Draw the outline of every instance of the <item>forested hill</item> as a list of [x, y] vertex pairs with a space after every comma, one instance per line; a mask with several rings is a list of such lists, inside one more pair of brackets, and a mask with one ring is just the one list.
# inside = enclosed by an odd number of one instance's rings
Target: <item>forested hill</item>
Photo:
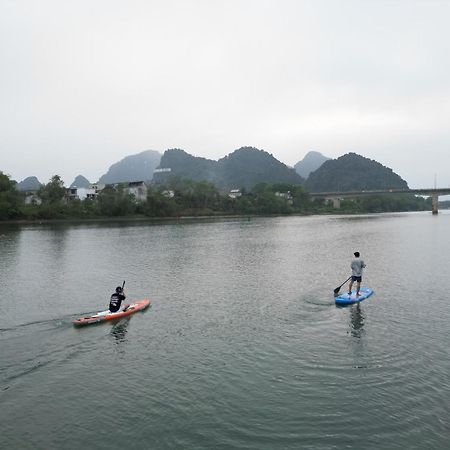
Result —
[[175, 177], [197, 181], [209, 181], [221, 189], [244, 188], [250, 189], [258, 183], [280, 183], [301, 184], [305, 181], [295, 171], [279, 161], [267, 152], [251, 147], [242, 147], [218, 161], [195, 157], [182, 150], [176, 149], [167, 150], [161, 159], [159, 169], [170, 169], [170, 172], [155, 172], [154, 181], [158, 183], [164, 183]]
[[215, 171], [217, 162], [216, 161], [194, 156], [189, 154], [183, 150], [179, 149], [170, 149], [165, 151], [161, 159], [158, 169], [170, 169], [170, 172], [155, 172], [152, 179], [157, 183], [163, 183], [173, 177], [184, 179], [188, 179], [196, 181], [205, 181], [214, 182], [216, 176]]
[[147, 181], [152, 179], [154, 170], [160, 163], [162, 154], [153, 150], [147, 150], [138, 154], [127, 156], [120, 161], [110, 166], [107, 173], [100, 177], [99, 183], [106, 183], [104, 184], [132, 181]]
[[373, 160], [366, 158], [354, 153], [348, 153], [334, 160], [329, 160], [325, 162], [315, 171], [310, 174], [306, 182], [306, 189], [310, 192], [325, 192], [342, 191], [365, 190], [392, 189], [408, 189], [407, 182], [389, 168]]
[[279, 161], [267, 152], [251, 147], [243, 147], [218, 161], [218, 173], [219, 177], [218, 184], [221, 187], [233, 188], [234, 187], [239, 188], [243, 187], [250, 189], [258, 183], [277, 183], [304, 184], [304, 179], [293, 169], [288, 167], [283, 163]]

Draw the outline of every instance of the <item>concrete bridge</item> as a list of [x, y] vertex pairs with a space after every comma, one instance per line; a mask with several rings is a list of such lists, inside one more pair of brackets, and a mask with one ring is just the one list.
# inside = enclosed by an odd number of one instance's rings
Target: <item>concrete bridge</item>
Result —
[[423, 196], [428, 196], [432, 198], [432, 214], [438, 214], [438, 209], [439, 195], [450, 195], [450, 188], [430, 188], [428, 189], [397, 189], [375, 190], [350, 191], [340, 192], [313, 192], [309, 194], [312, 199], [319, 198], [323, 198], [326, 202], [332, 201], [334, 208], [340, 208], [340, 203], [343, 198], [352, 198], [366, 196], [393, 194], [415, 194]]

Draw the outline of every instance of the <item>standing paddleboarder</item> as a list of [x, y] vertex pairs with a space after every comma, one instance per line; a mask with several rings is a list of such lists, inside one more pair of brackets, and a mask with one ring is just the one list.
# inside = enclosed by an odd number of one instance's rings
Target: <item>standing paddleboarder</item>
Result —
[[351, 263], [352, 275], [351, 280], [349, 284], [349, 290], [348, 294], [351, 296], [353, 283], [356, 282], [356, 296], [360, 296], [360, 287], [362, 279], [363, 268], [366, 267], [364, 262], [360, 257], [360, 253], [356, 251], [354, 254], [354, 258]]

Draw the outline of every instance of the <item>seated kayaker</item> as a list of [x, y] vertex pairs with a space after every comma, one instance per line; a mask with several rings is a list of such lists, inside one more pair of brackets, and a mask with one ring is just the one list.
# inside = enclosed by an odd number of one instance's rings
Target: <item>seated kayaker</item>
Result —
[[124, 291], [122, 287], [118, 286], [115, 291], [111, 296], [109, 307], [109, 311], [112, 313], [119, 311], [122, 302], [126, 297]]

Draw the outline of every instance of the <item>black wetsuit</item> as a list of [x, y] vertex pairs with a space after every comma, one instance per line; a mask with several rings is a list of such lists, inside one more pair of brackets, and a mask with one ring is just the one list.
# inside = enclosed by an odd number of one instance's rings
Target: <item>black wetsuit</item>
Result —
[[126, 298], [124, 294], [115, 292], [111, 296], [109, 307], [110, 312], [117, 312], [120, 308], [122, 301]]

